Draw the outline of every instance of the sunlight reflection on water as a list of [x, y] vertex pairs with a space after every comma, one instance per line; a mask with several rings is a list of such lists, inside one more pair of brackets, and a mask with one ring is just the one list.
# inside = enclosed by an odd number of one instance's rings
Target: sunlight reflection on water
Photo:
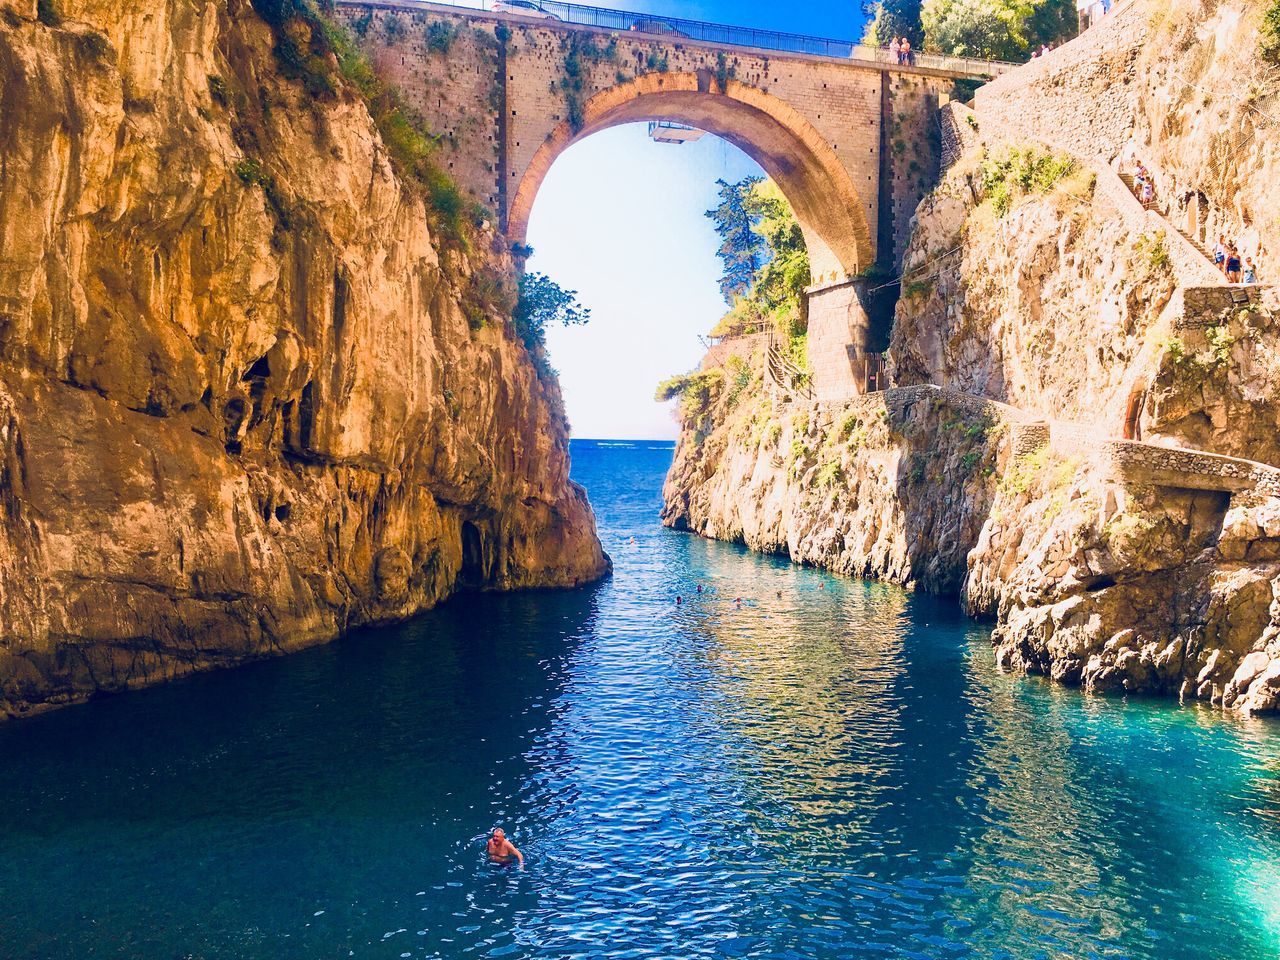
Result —
[[[656, 492], [671, 451], [575, 445], [576, 474], [589, 488], [618, 571], [611, 581], [587, 591], [460, 599], [404, 627], [365, 632], [323, 649], [0, 727], [0, 957], [725, 957], [1270, 957], [1280, 934], [1280, 745], [1275, 724], [1226, 722], [1208, 712], [1149, 701], [1106, 701], [996, 672], [984, 629], [961, 618], [953, 602], [840, 579], [656, 527]], [[488, 865], [481, 848], [486, 830], [501, 822], [529, 859], [525, 871]]]

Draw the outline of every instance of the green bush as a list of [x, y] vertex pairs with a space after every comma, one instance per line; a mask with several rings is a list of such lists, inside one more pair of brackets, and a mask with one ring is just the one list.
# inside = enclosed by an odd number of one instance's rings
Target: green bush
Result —
[[115, 61], [115, 52], [108, 39], [103, 33], [96, 31], [90, 31], [78, 36], [77, 41], [80, 50], [86, 58], [97, 61]]
[[1036, 147], [1009, 148], [983, 158], [981, 169], [982, 186], [987, 200], [991, 202], [997, 215], [1004, 216], [1012, 207], [1016, 199], [1025, 195], [1046, 193], [1077, 170], [1077, 163], [1068, 156], [1050, 153]]
[[403, 38], [405, 31], [404, 23], [398, 14], [391, 12], [385, 18], [383, 22], [384, 33], [388, 43], [394, 46]]
[[60, 27], [63, 22], [63, 17], [59, 3], [55, 0], [37, 0], [37, 18], [40, 23], [49, 27]]
[[705, 372], [697, 372], [674, 376], [660, 383], [655, 393], [655, 400], [661, 403], [678, 398], [680, 412], [683, 418], [688, 421], [696, 420], [703, 416], [724, 385], [724, 375], [719, 369]]
[[559, 323], [565, 326], [586, 324], [590, 318], [590, 310], [578, 303], [576, 291], [564, 289], [544, 274], [530, 272], [520, 276], [517, 299], [512, 315], [514, 327], [529, 351], [540, 375], [546, 380], [554, 379], [555, 373], [548, 362], [545, 343], [545, 333], [548, 325]]
[[214, 75], [207, 75], [207, 81], [212, 101], [222, 107], [227, 107], [229, 101], [227, 87], [225, 82], [220, 76]]
[[291, 223], [289, 212], [285, 199], [273, 177], [263, 169], [257, 159], [247, 158], [237, 162], [232, 170], [246, 186], [258, 186], [262, 188], [265, 196], [281, 227], [287, 230]]
[[1280, 0], [1267, 0], [1263, 14], [1260, 32], [1261, 38], [1261, 51], [1263, 58], [1274, 64], [1280, 64]]
[[447, 21], [440, 20], [431, 22], [427, 29], [425, 41], [426, 50], [431, 53], [448, 54], [457, 36], [457, 30], [456, 26]]
[[1139, 236], [1135, 242], [1134, 249], [1136, 254], [1153, 270], [1159, 272], [1168, 272], [1172, 270], [1172, 263], [1167, 244], [1165, 235], [1163, 231], [1156, 230], [1146, 232]]

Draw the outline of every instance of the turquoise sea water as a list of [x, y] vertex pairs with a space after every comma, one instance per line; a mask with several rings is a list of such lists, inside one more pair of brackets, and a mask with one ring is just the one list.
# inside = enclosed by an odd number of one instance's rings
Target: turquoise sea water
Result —
[[[0, 956], [18, 958], [696, 958], [1271, 958], [1280, 950], [1280, 725], [1233, 722], [1161, 702], [1101, 700], [996, 672], [984, 629], [960, 617], [955, 603], [834, 577], [658, 528], [656, 515], [669, 446], [575, 444], [575, 472], [591, 493], [616, 576], [582, 592], [460, 598], [406, 626], [364, 632], [321, 649], [0, 726]], [[501, 823], [529, 859], [525, 870], [489, 866], [481, 850], [484, 833]]]

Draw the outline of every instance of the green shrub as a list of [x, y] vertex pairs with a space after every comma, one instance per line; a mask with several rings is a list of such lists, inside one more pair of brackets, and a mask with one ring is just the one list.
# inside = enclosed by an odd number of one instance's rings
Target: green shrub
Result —
[[211, 100], [220, 106], [226, 107], [229, 101], [226, 83], [220, 76], [214, 75], [209, 75], [207, 79]]
[[90, 31], [80, 35], [77, 39], [77, 43], [82, 54], [88, 59], [98, 61], [115, 61], [115, 52], [108, 39], [103, 33], [96, 31]]
[[545, 331], [548, 324], [559, 323], [565, 326], [586, 324], [590, 319], [590, 310], [578, 303], [576, 291], [566, 290], [545, 275], [531, 272], [520, 276], [516, 303], [512, 314], [514, 327], [529, 351], [540, 376], [548, 382], [556, 375], [547, 358], [545, 342]]
[[1261, 53], [1263, 58], [1274, 64], [1280, 64], [1280, 0], [1267, 0], [1263, 14], [1260, 32], [1261, 40]]
[[258, 186], [262, 188], [269, 205], [275, 214], [281, 227], [288, 230], [291, 220], [286, 202], [274, 178], [264, 170], [256, 159], [247, 158], [237, 162], [233, 168], [234, 174], [247, 186]]
[[696, 372], [674, 376], [660, 383], [655, 393], [655, 400], [660, 403], [678, 398], [680, 412], [685, 421], [692, 422], [701, 419], [724, 385], [724, 375], [719, 369], [703, 372]]
[[63, 22], [63, 17], [59, 3], [55, 0], [37, 0], [37, 18], [40, 23], [49, 27], [60, 27]]
[[441, 20], [430, 23], [427, 29], [425, 41], [426, 50], [431, 53], [448, 54], [457, 36], [457, 27], [448, 21]]
[[843, 472], [840, 460], [826, 460], [820, 467], [815, 478], [816, 484], [821, 488], [827, 488], [835, 485], [843, 479]]
[[1153, 270], [1159, 272], [1169, 272], [1173, 268], [1164, 232], [1159, 230], [1144, 232], [1135, 240], [1134, 251]]
[[388, 43], [394, 46], [403, 38], [405, 31], [404, 23], [398, 14], [391, 12], [384, 18], [383, 25], [384, 34]]
[[1206, 332], [1211, 354], [1215, 363], [1226, 363], [1230, 358], [1231, 348], [1236, 341], [1235, 337], [1230, 334], [1227, 325], [1215, 325], [1207, 328]]
[[1050, 153], [1036, 147], [1009, 148], [985, 157], [980, 168], [983, 190], [998, 216], [1004, 216], [1012, 207], [1016, 199], [1024, 195], [1046, 193], [1077, 170], [1077, 163], [1068, 156]]

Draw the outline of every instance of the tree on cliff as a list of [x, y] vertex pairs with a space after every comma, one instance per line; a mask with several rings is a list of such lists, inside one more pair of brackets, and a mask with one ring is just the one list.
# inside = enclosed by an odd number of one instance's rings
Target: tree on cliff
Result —
[[863, 3], [863, 11], [868, 19], [863, 42], [873, 45], [886, 46], [895, 38], [906, 36], [915, 48], [922, 44], [921, 13], [921, 0], [875, 0]]
[[993, 60], [1021, 60], [1030, 52], [1045, 44], [1055, 44], [1071, 37], [1078, 23], [1073, 0], [925, 0], [919, 9], [925, 49], [931, 52]]
[[588, 322], [591, 311], [577, 301], [577, 291], [564, 289], [545, 274], [531, 272], [521, 275], [519, 281], [519, 293], [513, 316], [516, 331], [532, 351], [545, 346], [545, 329], [550, 324], [559, 323], [565, 326], [580, 325]]
[[712, 330], [712, 336], [724, 336], [736, 331], [758, 331], [770, 326], [789, 340], [804, 332], [804, 290], [811, 281], [810, 265], [802, 230], [789, 203], [773, 180], [753, 179], [741, 198], [742, 208], [761, 250], [756, 268], [749, 278], [745, 290], [734, 299], [732, 308]]
[[720, 290], [726, 302], [731, 304], [748, 293], [765, 256], [765, 242], [755, 231], [756, 217], [748, 208], [747, 199], [753, 187], [761, 182], [761, 177], [748, 177], [732, 184], [722, 179], [718, 180], [720, 204], [714, 209], [706, 211], [706, 216], [715, 222], [715, 229], [722, 242], [717, 254], [725, 266], [720, 282]]
[[802, 231], [790, 205], [776, 184], [771, 179], [754, 183], [744, 205], [756, 224], [754, 232], [763, 239], [769, 254], [756, 272], [751, 292], [764, 313], [773, 317], [776, 326], [794, 326], [800, 319], [805, 289], [811, 281], [810, 264]]

